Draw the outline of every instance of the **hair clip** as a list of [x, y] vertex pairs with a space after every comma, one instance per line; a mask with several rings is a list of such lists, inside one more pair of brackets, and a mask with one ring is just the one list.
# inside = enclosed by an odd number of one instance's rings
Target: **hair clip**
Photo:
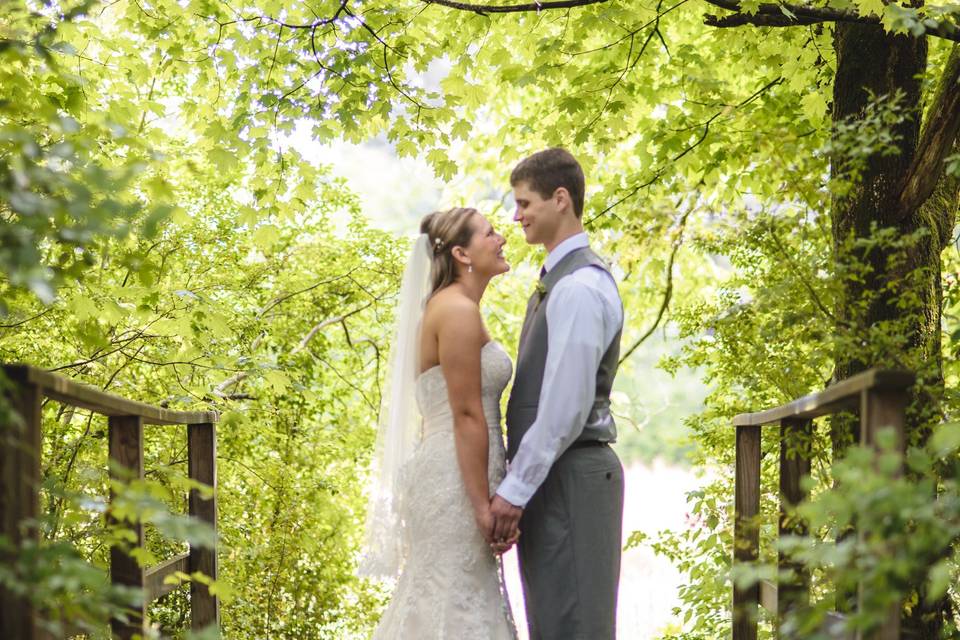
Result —
[[434, 253], [438, 253], [442, 250], [443, 246], [443, 242], [441, 238], [438, 237], [434, 239]]

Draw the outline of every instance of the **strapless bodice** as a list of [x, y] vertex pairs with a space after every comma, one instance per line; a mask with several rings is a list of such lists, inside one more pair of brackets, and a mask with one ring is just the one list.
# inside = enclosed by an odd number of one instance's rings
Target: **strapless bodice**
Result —
[[[500, 344], [490, 340], [481, 348], [481, 393], [484, 412], [489, 428], [500, 430], [500, 398], [512, 375], [513, 368], [511, 359]], [[424, 438], [438, 430], [452, 431], [453, 423], [446, 382], [441, 367], [437, 365], [425, 371], [418, 377], [416, 387], [416, 396], [419, 408], [424, 421]]]

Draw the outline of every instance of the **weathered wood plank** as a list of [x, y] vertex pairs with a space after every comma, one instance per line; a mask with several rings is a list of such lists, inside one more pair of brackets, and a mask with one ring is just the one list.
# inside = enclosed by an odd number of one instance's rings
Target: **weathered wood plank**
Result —
[[[735, 476], [734, 563], [754, 562], [758, 558], [759, 544], [759, 532], [756, 526], [755, 519], [759, 512], [760, 496], [760, 486], [761, 430], [758, 426], [741, 426], [736, 429]], [[754, 585], [746, 590], [734, 586], [733, 597], [733, 640], [757, 640], [757, 619], [759, 599], [759, 585]]]
[[897, 605], [888, 612], [887, 617], [882, 625], [872, 633], [867, 636], [868, 640], [901, 640], [900, 615], [901, 606]]
[[102, 391], [92, 386], [27, 365], [3, 365], [8, 375], [17, 376], [25, 381], [42, 387], [46, 396], [58, 401], [82, 408], [88, 409], [107, 416], [140, 416], [145, 424], [183, 424], [217, 422], [218, 416], [217, 412], [175, 411], [131, 400]]
[[[41, 404], [44, 390], [20, 376], [12, 375], [7, 381], [10, 385], [4, 395], [9, 407], [1, 407], [0, 442], [0, 519], [2, 523], [2, 532], [17, 548], [27, 539], [39, 537], [35, 527], [26, 528], [25, 521], [34, 519], [38, 515], [41, 444]], [[4, 637], [32, 640], [39, 637], [35, 615], [26, 598], [17, 596], [6, 589], [0, 588], [0, 624]], [[5, 563], [14, 558], [2, 558]]]
[[[110, 416], [109, 421], [109, 457], [114, 465], [124, 468], [135, 478], [142, 478], [144, 473], [143, 464], [143, 423], [140, 416]], [[144, 585], [144, 573], [135, 559], [119, 547], [115, 546], [110, 549], [111, 568], [111, 580], [113, 584], [143, 589]], [[130, 620], [125, 622], [118, 619], [113, 620], [111, 625], [114, 634], [124, 640], [132, 638], [134, 634], [143, 634], [146, 620], [146, 606], [142, 602], [140, 607], [130, 612]], [[136, 537], [136, 546], [143, 546], [144, 542], [143, 526], [139, 522], [134, 524], [124, 523], [133, 530]], [[126, 480], [124, 476], [111, 469], [111, 476], [115, 479]], [[111, 492], [111, 503], [115, 496]]]
[[[905, 444], [905, 414], [908, 397], [905, 389], [889, 389], [881, 391], [870, 389], [861, 393], [861, 408], [860, 412], [861, 428], [861, 444], [873, 447], [879, 446], [877, 435], [883, 430], [892, 428], [894, 435], [895, 450], [903, 453]], [[875, 631], [868, 636], [869, 640], [900, 640], [900, 602], [891, 607], [883, 624]], [[868, 596], [871, 585], [860, 583], [858, 590], [858, 605], [862, 603]], [[868, 535], [869, 531], [857, 531], [860, 536]]]
[[824, 636], [830, 640], [856, 640], [856, 634], [846, 630], [847, 619], [845, 615], [837, 612], [827, 612], [823, 626], [820, 631]]
[[775, 423], [787, 418], [806, 420], [837, 412], [844, 409], [857, 409], [861, 392], [870, 389], [904, 389], [912, 385], [916, 376], [908, 372], [871, 369], [833, 385], [821, 392], [810, 394], [781, 406], [758, 412], [737, 415], [733, 422], [734, 426], [761, 425]]
[[[793, 512], [794, 508], [808, 497], [801, 485], [802, 478], [810, 474], [809, 446], [813, 431], [812, 421], [806, 420], [786, 419], [780, 422], [780, 509], [778, 533], [780, 537], [787, 535], [807, 535], [807, 528], [805, 523], [797, 519]], [[809, 574], [800, 563], [790, 562], [781, 552], [778, 556], [778, 568], [782, 570], [792, 570], [796, 576], [796, 580], [789, 584], [779, 585], [778, 615], [782, 618], [792, 607], [809, 604]]]
[[901, 389], [867, 390], [860, 395], [860, 420], [861, 424], [860, 433], [861, 444], [868, 446], [877, 446], [876, 435], [884, 429], [893, 429], [896, 440], [896, 449], [902, 452], [904, 448], [905, 414], [907, 399], [906, 388]]
[[144, 571], [145, 602], [149, 603], [161, 598], [179, 587], [179, 584], [165, 583], [165, 579], [176, 572], [189, 573], [189, 553], [183, 553], [169, 559], [149, 568]]
[[[217, 486], [216, 465], [216, 437], [215, 426], [212, 422], [188, 425], [188, 455], [189, 477], [213, 487], [214, 493], [210, 499], [204, 499], [197, 490], [191, 490], [189, 497], [189, 509], [190, 515], [208, 523], [216, 532], [217, 522], [216, 490]], [[193, 581], [191, 585], [191, 628], [200, 629], [212, 624], [219, 626], [219, 598], [211, 593], [206, 585]], [[199, 571], [216, 580], [218, 575], [217, 552], [215, 544], [212, 549], [191, 547], [189, 562], [190, 572]]]
[[765, 609], [772, 614], [777, 615], [778, 613], [780, 589], [777, 584], [769, 580], [761, 580], [759, 586], [759, 591], [760, 605]]

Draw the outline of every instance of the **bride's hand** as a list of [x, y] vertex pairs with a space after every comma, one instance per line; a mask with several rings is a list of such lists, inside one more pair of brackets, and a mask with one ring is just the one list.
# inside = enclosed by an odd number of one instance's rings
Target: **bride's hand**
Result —
[[497, 555], [502, 555], [508, 551], [518, 542], [520, 535], [520, 530], [516, 529], [511, 537], [502, 541], [495, 541], [491, 543], [491, 547]]
[[488, 505], [475, 509], [475, 519], [478, 527], [484, 539], [488, 543], [493, 543], [493, 534], [495, 522], [493, 515]]

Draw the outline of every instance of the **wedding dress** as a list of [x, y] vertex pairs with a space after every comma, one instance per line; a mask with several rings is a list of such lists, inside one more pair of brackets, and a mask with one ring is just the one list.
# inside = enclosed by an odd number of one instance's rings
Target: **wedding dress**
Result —
[[[403, 522], [403, 566], [394, 594], [373, 636], [374, 640], [513, 640], [516, 636], [498, 559], [480, 534], [461, 476], [456, 454], [453, 418], [444, 377], [438, 365], [422, 373], [416, 380], [416, 398], [423, 420], [422, 437], [412, 457], [402, 468], [398, 509]], [[482, 403], [489, 434], [488, 480], [491, 494], [505, 475], [505, 452], [500, 429], [500, 397], [512, 374], [512, 361], [498, 343], [488, 342], [481, 351]]]

